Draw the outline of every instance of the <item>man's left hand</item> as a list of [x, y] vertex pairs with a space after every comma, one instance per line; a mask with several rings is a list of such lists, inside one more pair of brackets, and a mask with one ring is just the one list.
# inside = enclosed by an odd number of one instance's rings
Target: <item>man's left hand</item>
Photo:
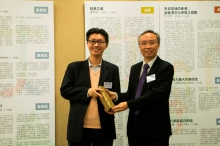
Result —
[[111, 109], [115, 112], [120, 112], [125, 110], [129, 108], [128, 107], [127, 102], [122, 102], [120, 103]]

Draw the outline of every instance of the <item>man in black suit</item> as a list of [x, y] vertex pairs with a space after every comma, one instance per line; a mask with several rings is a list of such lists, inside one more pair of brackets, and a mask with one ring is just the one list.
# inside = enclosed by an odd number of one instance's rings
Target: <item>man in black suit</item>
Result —
[[109, 38], [108, 34], [105, 30], [97, 28], [93, 28], [87, 31], [86, 36], [87, 46], [90, 52], [90, 55], [88, 59], [84, 61], [78, 61], [70, 63], [67, 68], [63, 79], [62, 84], [60, 89], [62, 97], [69, 100], [70, 106], [69, 116], [68, 120], [67, 137], [68, 142], [70, 146], [92, 146], [111, 146], [113, 145], [113, 141], [116, 137], [115, 125], [114, 120], [114, 114], [109, 113], [105, 111], [103, 106], [99, 98], [103, 97], [99, 93], [100, 89], [97, 87], [100, 85], [111, 91], [120, 92], [120, 87], [119, 70], [117, 66], [109, 62], [102, 60], [102, 56], [104, 51], [108, 46]]
[[[169, 99], [174, 72], [174, 67], [169, 63], [161, 59], [157, 54], [159, 49], [160, 43], [160, 38], [159, 34], [151, 30], [147, 30], [138, 36], [138, 43], [140, 51], [144, 58], [143, 61], [136, 64], [131, 67], [128, 86], [128, 89], [126, 93], [122, 93], [108, 92], [113, 100], [117, 100], [121, 103], [116, 106], [112, 109], [114, 112], [118, 112], [123, 111], [129, 108], [129, 114], [127, 126], [127, 134], [128, 138], [129, 146], [169, 146], [169, 138], [171, 134], [171, 128], [169, 110]], [[142, 88], [140, 88], [140, 95], [136, 95], [137, 87], [139, 83], [139, 79], [143, 71], [143, 66], [147, 63], [149, 67], [147, 70], [147, 76], [144, 77], [143, 84]]]

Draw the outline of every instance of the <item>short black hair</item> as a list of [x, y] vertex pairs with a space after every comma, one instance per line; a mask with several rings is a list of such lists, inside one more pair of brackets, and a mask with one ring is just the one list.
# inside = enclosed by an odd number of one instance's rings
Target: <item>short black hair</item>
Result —
[[108, 33], [103, 29], [97, 28], [92, 28], [88, 30], [86, 34], [86, 40], [88, 43], [88, 40], [90, 36], [90, 35], [95, 34], [100, 34], [104, 36], [105, 40], [105, 41], [108, 45], [109, 39]]
[[157, 43], [160, 44], [160, 35], [156, 32], [152, 30], [147, 30], [145, 31], [138, 36], [138, 43], [139, 45], [140, 38], [141, 36], [147, 33], [151, 33], [156, 35], [157, 39]]

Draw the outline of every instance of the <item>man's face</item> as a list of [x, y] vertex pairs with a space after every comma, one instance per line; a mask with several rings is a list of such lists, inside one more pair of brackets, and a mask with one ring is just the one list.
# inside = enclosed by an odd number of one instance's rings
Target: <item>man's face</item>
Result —
[[146, 33], [140, 37], [139, 41], [139, 45], [140, 51], [144, 58], [144, 60], [148, 62], [152, 60], [157, 55], [159, 48], [160, 45], [158, 44], [156, 35], [152, 33]]
[[105, 37], [103, 35], [99, 34], [91, 34], [88, 40], [87, 45], [90, 52], [90, 55], [93, 56], [102, 56], [102, 55], [104, 51], [107, 47], [108, 45], [105, 41]]

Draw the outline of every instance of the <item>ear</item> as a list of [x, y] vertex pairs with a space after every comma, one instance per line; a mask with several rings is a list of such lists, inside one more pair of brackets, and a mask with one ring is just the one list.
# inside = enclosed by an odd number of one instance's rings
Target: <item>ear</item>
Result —
[[108, 43], [106, 43], [106, 47], [105, 50], [108, 46]]

